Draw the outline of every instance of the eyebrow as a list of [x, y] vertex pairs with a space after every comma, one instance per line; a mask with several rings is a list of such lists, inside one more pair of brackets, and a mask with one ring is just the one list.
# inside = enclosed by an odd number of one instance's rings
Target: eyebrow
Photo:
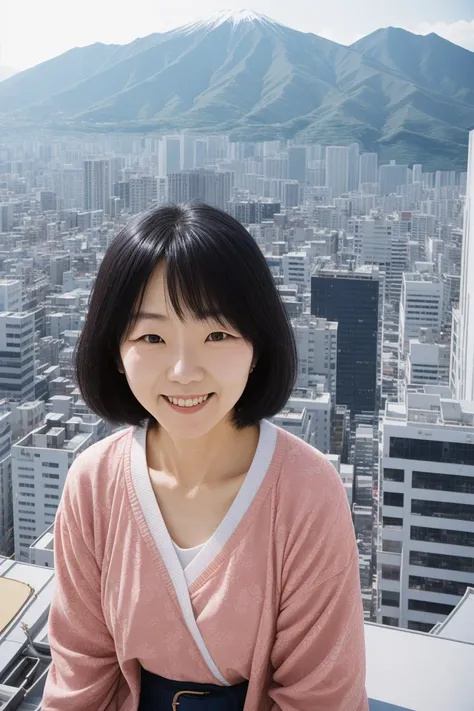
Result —
[[[169, 317], [163, 314], [154, 312], [140, 311], [135, 317], [135, 321], [142, 320], [156, 320], [161, 322], [165, 321], [169, 321]], [[204, 312], [201, 317], [197, 320], [203, 321], [210, 320], [214, 320], [218, 321], [221, 316], [211, 312]]]
[[155, 320], [162, 321], [169, 320], [167, 316], [164, 315], [159, 313], [147, 312], [142, 311], [137, 314], [136, 313], [135, 319], [138, 320]]

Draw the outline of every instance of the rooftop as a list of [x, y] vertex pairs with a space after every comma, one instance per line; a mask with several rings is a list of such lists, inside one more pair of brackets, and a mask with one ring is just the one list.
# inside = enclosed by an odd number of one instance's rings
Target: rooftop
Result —
[[[446, 621], [439, 626], [433, 635], [366, 623], [365, 628], [367, 656], [367, 688], [370, 699], [370, 711], [472, 711], [474, 694], [474, 646], [472, 642], [474, 629], [474, 589], [471, 588]], [[50, 660], [47, 632], [47, 619], [54, 580], [54, 570], [0, 558], [0, 608], [1, 612], [0, 631], [0, 711], [40, 711], [41, 697]], [[459, 633], [465, 637], [464, 629], [469, 629], [470, 640], [454, 638]]]

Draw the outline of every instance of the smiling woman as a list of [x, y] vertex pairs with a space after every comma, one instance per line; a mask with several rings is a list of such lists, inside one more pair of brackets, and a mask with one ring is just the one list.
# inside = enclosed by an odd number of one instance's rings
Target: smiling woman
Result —
[[363, 622], [356, 541], [345, 489], [336, 471], [318, 451], [268, 421], [285, 406], [294, 384], [296, 357], [292, 329], [265, 259], [250, 234], [231, 216], [204, 204], [162, 207], [132, 220], [113, 241], [101, 264], [77, 351], [77, 378], [85, 401], [95, 413], [112, 422], [131, 425], [90, 447], [77, 458], [69, 471], [55, 522], [56, 591], [49, 617], [49, 638], [53, 661], [43, 696], [42, 711], [172, 711], [290, 711], [367, 711]]

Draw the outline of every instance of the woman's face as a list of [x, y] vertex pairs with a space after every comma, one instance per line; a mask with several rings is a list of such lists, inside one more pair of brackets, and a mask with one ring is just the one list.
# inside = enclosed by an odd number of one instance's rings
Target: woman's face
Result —
[[137, 322], [122, 342], [120, 352], [124, 372], [131, 390], [138, 401], [170, 435], [179, 438], [197, 438], [205, 435], [230, 414], [245, 389], [253, 360], [253, 346], [232, 328], [224, 327], [214, 320], [199, 321], [192, 313], [182, 322], [173, 310], [166, 293], [165, 269], [161, 265], [151, 277], [144, 295]]

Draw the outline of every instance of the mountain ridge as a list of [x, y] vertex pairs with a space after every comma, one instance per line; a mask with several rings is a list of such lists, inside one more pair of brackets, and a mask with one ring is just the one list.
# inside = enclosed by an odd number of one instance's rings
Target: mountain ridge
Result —
[[47, 127], [66, 131], [171, 131], [228, 132], [233, 140], [257, 140], [296, 137], [325, 144], [358, 141], [362, 149], [379, 152], [382, 160], [390, 158], [463, 170], [467, 159], [468, 130], [474, 127], [474, 54], [434, 34], [423, 36], [398, 28], [381, 28], [347, 47], [318, 36], [293, 29], [251, 11], [222, 14], [163, 33], [154, 33], [125, 45], [97, 44], [76, 48], [0, 83], [0, 124], [5, 128]]

